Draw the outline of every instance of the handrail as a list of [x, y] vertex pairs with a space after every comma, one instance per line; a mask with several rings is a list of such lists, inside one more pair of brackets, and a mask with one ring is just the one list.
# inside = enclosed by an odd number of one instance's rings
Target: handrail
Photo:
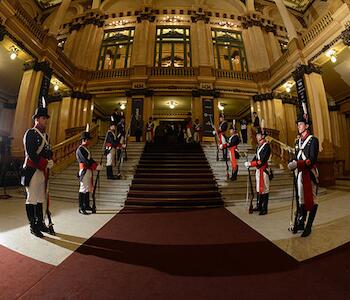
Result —
[[252, 81], [254, 80], [254, 76], [253, 73], [240, 71], [225, 70], [219, 69], [215, 69], [214, 72], [214, 76], [218, 78], [225, 78], [241, 80], [247, 80]]
[[323, 31], [328, 25], [334, 21], [333, 17], [332, 16], [334, 12], [332, 11], [334, 10], [328, 10], [327, 13], [326, 13], [318, 18], [307, 32], [302, 35], [302, 40], [305, 46], [309, 43]]
[[[75, 135], [58, 144], [57, 144], [52, 147], [53, 157], [55, 164], [53, 168], [53, 172], [56, 173], [60, 171], [66, 167], [75, 160], [75, 152], [78, 147], [80, 143], [80, 133]], [[93, 137], [91, 144], [93, 145], [97, 143], [98, 136], [97, 132], [98, 132], [99, 125], [92, 125], [90, 132]]]
[[89, 80], [95, 80], [111, 78], [128, 78], [132, 73], [132, 69], [130, 68], [123, 68], [119, 69], [115, 69], [103, 70], [94, 71], [89, 73]]
[[199, 72], [198, 68], [188, 67], [151, 67], [147, 68], [147, 75], [152, 76], [196, 76], [200, 73]]
[[270, 142], [272, 150], [272, 155], [277, 158], [280, 162], [281, 163], [286, 166], [288, 163], [290, 159], [290, 154], [295, 154], [295, 149], [284, 143], [270, 136], [266, 136], [266, 140]]
[[20, 22], [31, 32], [33, 33], [38, 40], [42, 42], [43, 41], [46, 34], [40, 25], [36, 23], [32, 17], [26, 11], [22, 6], [19, 1], [16, 1], [14, 7], [15, 11], [15, 15]]

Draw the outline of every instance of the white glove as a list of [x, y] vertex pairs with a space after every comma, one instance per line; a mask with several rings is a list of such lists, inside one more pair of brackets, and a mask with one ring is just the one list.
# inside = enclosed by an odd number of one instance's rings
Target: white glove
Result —
[[216, 136], [216, 131], [215, 130], [212, 132], [214, 136], [215, 134]]
[[244, 162], [244, 166], [248, 169], [251, 165], [251, 163], [249, 162]]
[[219, 145], [219, 149], [223, 150], [221, 149], [223, 149], [223, 145], [221, 144]]
[[103, 168], [103, 164], [98, 164], [98, 166], [96, 168], [97, 171], [101, 171]]
[[126, 148], [126, 144], [122, 144], [122, 148]]
[[49, 159], [51, 160], [48, 160], [47, 168], [50, 169], [52, 168], [54, 164], [53, 160]]
[[297, 167], [297, 161], [295, 160], [291, 161], [293, 162], [288, 163], [288, 169], [291, 170], [291, 171], [296, 169]]

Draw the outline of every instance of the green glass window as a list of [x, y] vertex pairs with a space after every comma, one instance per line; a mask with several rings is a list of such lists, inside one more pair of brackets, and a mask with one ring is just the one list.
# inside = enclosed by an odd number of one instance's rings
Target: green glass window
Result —
[[156, 45], [155, 52], [155, 67], [191, 67], [192, 65], [190, 37], [190, 29], [185, 27], [181, 28], [175, 27], [157, 27]]
[[97, 68], [98, 70], [111, 69], [122, 68], [126, 68], [130, 67], [130, 63], [131, 59], [135, 28], [120, 28], [122, 29], [109, 30], [104, 32], [104, 37], [102, 42], [98, 64]]
[[242, 36], [240, 32], [230, 31], [231, 30], [212, 29], [212, 39], [213, 43], [214, 55], [215, 67], [218, 69], [238, 71], [248, 71], [246, 57], [243, 43]]

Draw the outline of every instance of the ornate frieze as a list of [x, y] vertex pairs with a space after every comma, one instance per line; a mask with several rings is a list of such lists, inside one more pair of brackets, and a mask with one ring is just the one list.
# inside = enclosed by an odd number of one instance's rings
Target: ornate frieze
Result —
[[202, 89], [196, 89], [192, 91], [192, 95], [193, 97], [208, 96], [215, 98], [219, 98], [220, 96], [220, 92], [218, 90], [212, 89], [214, 90]]
[[150, 89], [145, 88], [143, 89], [133, 89], [127, 90], [126, 89], [125, 94], [127, 97], [138, 96], [144, 96], [149, 97], [153, 95], [154, 91]]
[[315, 65], [311, 63], [307, 64], [309, 65], [299, 64], [296, 69], [296, 70], [292, 72], [293, 77], [295, 81], [296, 81], [301, 78], [303, 78], [304, 74], [308, 74], [315, 73], [321, 74], [321, 69]]
[[137, 18], [137, 22], [140, 23], [144, 20], [151, 22], [154, 22], [156, 17], [152, 9], [148, 7], [145, 7], [143, 11], [135, 18]]
[[72, 91], [71, 93], [71, 97], [73, 98], [85, 100], [90, 100], [92, 99], [92, 95], [91, 94], [78, 91]]

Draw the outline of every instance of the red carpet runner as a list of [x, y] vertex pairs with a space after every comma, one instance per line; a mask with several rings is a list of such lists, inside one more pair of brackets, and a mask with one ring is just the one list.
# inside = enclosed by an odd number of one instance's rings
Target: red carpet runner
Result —
[[348, 281], [350, 274], [350, 245], [344, 246], [332, 254], [300, 264], [242, 222], [223, 208], [180, 210], [125, 209], [113, 219], [59, 266], [26, 294], [22, 299], [155, 299], [269, 299], [274, 296], [278, 299], [300, 299], [300, 294], [305, 299], [348, 299], [350, 292]]

